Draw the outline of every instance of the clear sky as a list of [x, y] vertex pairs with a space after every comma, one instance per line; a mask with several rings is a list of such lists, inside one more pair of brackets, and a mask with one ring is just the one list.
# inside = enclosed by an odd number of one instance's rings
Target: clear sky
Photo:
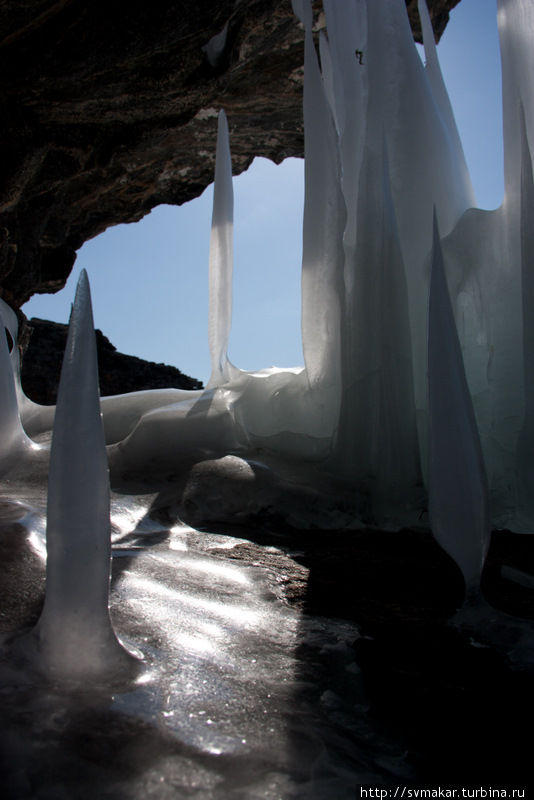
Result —
[[[206, 382], [210, 371], [207, 337], [209, 236], [210, 232], [212, 187], [208, 187], [201, 197], [181, 207], [159, 206], [138, 223], [114, 226], [82, 247], [66, 287], [55, 295], [34, 296], [23, 308], [24, 314], [67, 323], [79, 271], [83, 267], [88, 271], [92, 292], [95, 323], [121, 352], [178, 366], [183, 372]], [[246, 370], [271, 366], [293, 366], [303, 363], [300, 339], [300, 276], [303, 192], [303, 162], [292, 158], [277, 166], [264, 159], [256, 159], [247, 172], [234, 180], [235, 204], [235, 249], [233, 317], [229, 354], [233, 363]], [[500, 65], [496, 20], [496, 0], [462, 0], [454, 11], [437, 50], [452, 102], [480, 208], [495, 208], [502, 202], [503, 182], [502, 131]]]

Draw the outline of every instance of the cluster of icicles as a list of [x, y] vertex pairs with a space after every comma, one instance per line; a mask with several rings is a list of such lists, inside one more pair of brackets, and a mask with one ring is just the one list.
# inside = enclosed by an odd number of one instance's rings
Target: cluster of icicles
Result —
[[[527, 532], [534, 519], [534, 189], [530, 148], [534, 134], [534, 6], [530, 0], [498, 0], [504, 90], [505, 202], [493, 212], [476, 210], [465, 160], [441, 74], [425, 1], [418, 0], [427, 59], [424, 67], [414, 46], [403, 0], [323, 0], [328, 33], [320, 36], [320, 65], [313, 38], [310, 0], [294, 0], [294, 9], [305, 28], [305, 203], [303, 229], [302, 330], [305, 367], [244, 373], [229, 362], [227, 355], [231, 316], [233, 194], [228, 132], [224, 112], [219, 121], [210, 261], [209, 340], [213, 374], [204, 392], [143, 392], [99, 400], [93, 327], [87, 276], [81, 276], [74, 305], [56, 409], [49, 468], [47, 593], [43, 613], [30, 639], [51, 671], [76, 670], [80, 653], [91, 651], [91, 669], [96, 671], [122, 653], [108, 620], [109, 551], [109, 469], [166, 475], [182, 463], [236, 453], [249, 458], [260, 450], [333, 477], [362, 495], [376, 522], [406, 522], [428, 500], [433, 534], [460, 566], [469, 592], [476, 592], [492, 526], [506, 524]], [[38, 448], [28, 437], [51, 426], [53, 412], [31, 403], [20, 391], [16, 346], [10, 354], [0, 337], [3, 473], [24, 457], [31, 461]], [[16, 339], [16, 317], [4, 303], [4, 324]]]

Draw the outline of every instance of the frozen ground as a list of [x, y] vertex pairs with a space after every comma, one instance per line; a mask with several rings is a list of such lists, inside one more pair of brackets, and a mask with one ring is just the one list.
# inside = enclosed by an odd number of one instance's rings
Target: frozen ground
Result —
[[[1, 671], [2, 786], [5, 798], [353, 798], [359, 785], [415, 785], [451, 775], [483, 780], [479, 751], [489, 743], [489, 772], [521, 774], [526, 764], [518, 732], [510, 728], [520, 702], [525, 710], [532, 701], [530, 670], [517, 663], [513, 671], [499, 649], [458, 633], [443, 622], [462, 590], [454, 567], [436, 547], [421, 547], [422, 533], [381, 534], [374, 530], [374, 542], [364, 532], [290, 534], [243, 527], [240, 533], [199, 531], [180, 523], [168, 529], [146, 515], [154, 496], [113, 496], [113, 537], [112, 620], [122, 642], [144, 654], [137, 677], [111, 687], [55, 685], [45, 681], [13, 656], [6, 633]], [[42, 495], [35, 482], [20, 487], [33, 506], [2, 502], [2, 596], [12, 598], [3, 608], [2, 630], [20, 630], [35, 620], [41, 599], [44, 569]], [[361, 553], [350, 569], [348, 547]], [[405, 575], [404, 581], [392, 579], [396, 563]], [[532, 590], [521, 586], [523, 602], [528, 603]], [[318, 563], [318, 535], [321, 539], [323, 573]], [[456, 581], [456, 591], [442, 590]]]
[[[353, 646], [360, 633], [352, 622], [305, 615], [287, 603], [283, 582], [305, 582], [307, 573], [271, 544], [263, 549], [273, 556], [272, 566], [228, 558], [243, 539], [198, 531], [180, 524], [169, 530], [146, 518], [140, 498], [114, 501], [114, 550], [111, 610], [115, 628], [123, 643], [144, 653], [137, 679], [113, 689], [91, 685], [76, 688], [45, 683], [28, 669], [16, 668], [8, 657], [2, 668], [3, 783], [9, 798], [133, 797], [266, 798], [289, 797], [351, 797], [355, 786], [363, 782], [383, 782], [408, 772], [400, 753], [380, 739], [369, 723]], [[30, 514], [14, 522], [16, 508], [4, 502], [3, 536], [20, 537], [27, 558], [42, 558], [40, 514]], [[41, 585], [38, 567], [28, 592], [39, 596]], [[284, 560], [292, 575], [275, 570], [276, 556]]]

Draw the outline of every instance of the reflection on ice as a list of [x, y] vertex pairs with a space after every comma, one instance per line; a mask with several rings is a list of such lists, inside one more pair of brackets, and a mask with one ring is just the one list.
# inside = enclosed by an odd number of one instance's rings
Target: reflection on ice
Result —
[[177, 633], [175, 640], [177, 644], [185, 649], [190, 649], [199, 653], [209, 655], [213, 655], [216, 650], [216, 646], [209, 638], [196, 635], [192, 635], [185, 633]]
[[[142, 522], [146, 516], [146, 507], [144, 503], [134, 506], [130, 503], [121, 502], [117, 497], [112, 505], [110, 518], [112, 529], [112, 541], [115, 543], [127, 538], [137, 532], [142, 532], [143, 528]], [[146, 523], [149, 527], [152, 532], [156, 524], [154, 520]]]
[[242, 570], [235, 566], [230, 566], [226, 564], [213, 563], [213, 560], [195, 558], [194, 560], [184, 557], [182, 564], [182, 572], [194, 571], [200, 573], [204, 573], [205, 576], [212, 579], [210, 585], [213, 586], [215, 581], [219, 579], [233, 583], [244, 585], [251, 585], [251, 580]]
[[[173, 601], [178, 605], [172, 609], [176, 613], [178, 606], [191, 610], [195, 609], [204, 614], [209, 614], [240, 625], [251, 626], [259, 622], [259, 616], [257, 612], [241, 606], [232, 605], [225, 602], [198, 598], [162, 586], [152, 581], [136, 579], [130, 576], [128, 581], [129, 587], [133, 587], [133, 592], [129, 593], [129, 602], [142, 604], [144, 613], [150, 615], [150, 607], [154, 602], [154, 598], [160, 597], [167, 601]], [[175, 629], [187, 621], [181, 620], [173, 614]], [[156, 604], [157, 618], [161, 624], [162, 605]], [[136, 598], [135, 593], [136, 588], [147, 593]]]
[[202, 549], [195, 548], [196, 532], [190, 529], [190, 540], [187, 552], [174, 551], [168, 540], [157, 544], [143, 555], [131, 559], [127, 569], [121, 570], [114, 584], [112, 611], [118, 625], [145, 630], [143, 645], [149, 671], [156, 670], [156, 675], [128, 693], [114, 696], [113, 706], [116, 710], [139, 714], [170, 729], [181, 742], [212, 756], [251, 754], [271, 761], [286, 760], [287, 740], [287, 703], [292, 691], [295, 672], [298, 616], [275, 599], [269, 586], [269, 576], [255, 567], [233, 567], [222, 560], [217, 543], [224, 538], [204, 532]]

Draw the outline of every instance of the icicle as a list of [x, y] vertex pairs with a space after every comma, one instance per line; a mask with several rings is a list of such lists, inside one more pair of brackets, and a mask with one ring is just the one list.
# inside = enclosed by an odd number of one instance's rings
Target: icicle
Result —
[[472, 205], [472, 190], [462, 164], [458, 163], [458, 154], [450, 142], [449, 132], [445, 127], [426, 72], [414, 45], [405, 5], [394, 0], [375, 0], [367, 4], [368, 27], [367, 68], [369, 74], [367, 134], [367, 148], [379, 150], [383, 131], [385, 136], [389, 154], [392, 193], [407, 281], [411, 323], [416, 405], [421, 426], [420, 447], [425, 448], [426, 433], [423, 420], [426, 416], [426, 308], [427, 292], [426, 259], [432, 243], [429, 221], [430, 209], [436, 206], [444, 235], [451, 231], [464, 211]]
[[388, 152], [384, 141], [382, 158], [383, 170], [383, 224], [380, 272], [381, 287], [380, 372], [380, 420], [377, 438], [377, 477], [383, 504], [400, 507], [409, 505], [411, 493], [421, 480], [417, 436], [408, 299], [404, 265], [401, 252], [396, 218], [391, 193]]
[[2, 316], [4, 328], [8, 331], [12, 341], [13, 346], [10, 352], [10, 358], [14, 372], [19, 365], [19, 361], [17, 353], [18, 329], [18, 322], [16, 314], [8, 304], [0, 298], [0, 312]]
[[[20, 355], [18, 344], [18, 320], [14, 311], [0, 297], [0, 312], [3, 318], [3, 323], [12, 338], [13, 346], [9, 355], [12, 369], [13, 381], [23, 434], [24, 448], [34, 453], [44, 450], [41, 446], [32, 441], [31, 438], [46, 430], [51, 430], [55, 408], [51, 406], [42, 406], [31, 401], [22, 391], [20, 372], [21, 374]], [[8, 450], [4, 450], [5, 457]], [[7, 443], [5, 437], [3, 442]], [[2, 470], [0, 466], [0, 474]]]
[[429, 449], [428, 478], [430, 519], [434, 537], [456, 562], [464, 575], [468, 597], [477, 595], [490, 535], [487, 482], [478, 432], [466, 377], [446, 280], [437, 222], [434, 215], [434, 236], [429, 301], [428, 371]]
[[233, 201], [232, 170], [228, 128], [225, 112], [221, 110], [219, 114], [213, 206], [209, 267], [209, 312], [208, 333], [212, 370], [208, 388], [213, 388], [229, 380], [231, 367], [227, 354], [231, 326], [232, 304], [233, 240]]
[[13, 364], [13, 360], [8, 349], [6, 331], [9, 331], [14, 349], [16, 348], [16, 336], [17, 328], [15, 315], [9, 307], [2, 301], [0, 307], [0, 440], [1, 444], [0, 455], [0, 475], [7, 472], [27, 453], [41, 449], [29, 439], [22, 428], [18, 405]]
[[228, 25], [228, 21], [227, 21], [221, 31], [212, 37], [201, 49], [206, 54], [206, 58], [209, 64], [214, 68], [218, 66], [221, 60], [225, 50], [227, 41]]
[[[324, 0], [324, 8], [327, 22], [329, 59], [331, 67], [331, 95], [335, 104], [335, 118], [339, 135], [339, 144], [342, 166], [341, 183], [347, 212], [346, 225], [343, 237], [347, 263], [351, 263], [356, 243], [356, 224], [359, 175], [366, 132], [368, 93], [367, 15], [365, 3], [360, 0], [347, 0], [342, 3]], [[350, 271], [346, 277], [350, 285]]]
[[132, 660], [116, 639], [110, 621], [108, 605], [110, 578], [110, 505], [108, 471], [99, 401], [96, 350], [89, 286], [86, 272], [82, 271], [78, 284], [61, 374], [50, 459], [47, 518], [47, 561], [45, 602], [41, 616], [30, 638], [35, 642], [40, 658], [40, 668], [50, 676], [64, 679], [103, 678], [124, 669]]
[[454, 117], [452, 107], [443, 78], [440, 65], [431, 21], [427, 6], [426, 0], [418, 0], [418, 10], [422, 29], [426, 63], [425, 70], [432, 92], [433, 98], [446, 134], [450, 149], [457, 168], [462, 177], [465, 193], [465, 201], [467, 205], [475, 207], [475, 197], [460, 138]]
[[324, 407], [325, 418], [330, 420], [331, 433], [335, 429], [339, 412], [340, 366], [340, 297], [342, 293], [344, 260], [342, 242], [346, 213], [340, 184], [341, 176], [335, 127], [318, 64], [311, 28], [311, 6], [307, 3], [300, 10], [305, 21], [305, 70], [304, 93], [305, 157], [305, 192], [303, 230], [302, 284], [302, 339], [307, 376], [316, 404]]
[[508, 212], [514, 215], [518, 212], [522, 165], [521, 154], [521, 130], [519, 109], [522, 105], [527, 140], [531, 151], [534, 151], [534, 93], [532, 89], [532, 76], [534, 72], [534, 4], [529, 0], [497, 0], [497, 10], [502, 68], [504, 162], [505, 184], [505, 206]]
[[525, 400], [525, 417], [523, 427], [518, 442], [517, 459], [520, 512], [526, 513], [528, 518], [534, 517], [534, 339], [534, 182], [531, 155], [527, 137], [523, 106], [520, 110], [521, 121], [522, 159], [521, 182], [520, 224], [521, 270], [523, 325], [523, 353]]
[[384, 141], [381, 155], [366, 150], [362, 167], [358, 216], [359, 237], [353, 267], [353, 291], [347, 296], [345, 310], [346, 317], [343, 332], [343, 386], [342, 409], [335, 453], [339, 468], [347, 477], [360, 482], [369, 482], [368, 489], [375, 502], [375, 516], [408, 506], [413, 500], [415, 488], [420, 482], [412, 364], [412, 353], [406, 280], [390, 186], [387, 149]]

